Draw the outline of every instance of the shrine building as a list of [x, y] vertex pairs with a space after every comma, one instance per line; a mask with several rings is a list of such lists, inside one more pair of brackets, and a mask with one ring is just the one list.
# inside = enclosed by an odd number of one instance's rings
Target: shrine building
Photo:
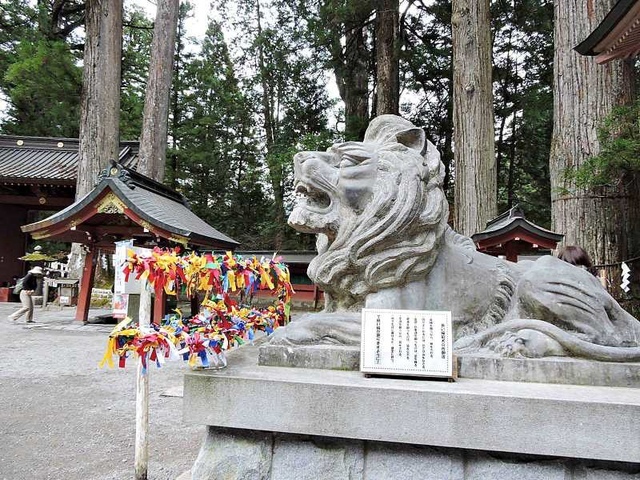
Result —
[[[85, 262], [80, 283], [80, 291], [75, 320], [87, 321], [95, 270], [95, 260], [98, 252], [114, 253], [116, 242], [133, 239], [138, 247], [169, 247], [181, 244], [184, 249], [202, 248], [213, 250], [234, 250], [239, 243], [215, 229], [193, 213], [184, 197], [179, 193], [117, 162], [113, 161], [100, 175], [94, 188], [84, 196], [68, 207], [44, 219], [21, 227], [22, 231], [29, 234], [36, 240], [52, 240], [84, 244], [86, 251]], [[157, 295], [154, 313], [158, 321], [164, 314], [164, 293]]]
[[548, 254], [557, 247], [557, 243], [561, 241], [564, 236], [541, 227], [526, 219], [523, 211], [517, 205], [487, 223], [486, 229], [471, 236], [479, 251], [496, 256], [502, 256], [510, 261], [517, 262], [519, 258], [523, 256], [530, 257]]
[[[0, 135], [0, 204], [3, 214], [3, 227], [0, 231], [0, 287], [9, 285], [14, 277], [22, 277], [28, 268], [26, 262], [17, 259], [32, 250], [33, 242], [29, 236], [20, 231], [20, 226], [40, 220], [74, 203], [79, 146], [79, 139], [33, 137]], [[125, 166], [134, 168], [138, 160], [138, 142], [121, 142], [118, 162]]]

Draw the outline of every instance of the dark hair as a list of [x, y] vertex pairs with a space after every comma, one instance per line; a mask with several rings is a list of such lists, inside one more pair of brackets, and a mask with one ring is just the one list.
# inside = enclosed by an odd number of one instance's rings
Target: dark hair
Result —
[[564, 261], [573, 265], [586, 267], [585, 268], [593, 274], [593, 263], [587, 252], [582, 248], [578, 246], [567, 246], [560, 249], [558, 254], [558, 258]]

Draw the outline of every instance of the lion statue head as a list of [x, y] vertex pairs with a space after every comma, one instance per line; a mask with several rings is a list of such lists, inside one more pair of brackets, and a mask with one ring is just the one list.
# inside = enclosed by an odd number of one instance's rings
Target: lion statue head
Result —
[[448, 206], [442, 188], [444, 170], [438, 151], [425, 137], [424, 131], [406, 120], [394, 115], [381, 115], [370, 123], [363, 142], [347, 142], [333, 145], [325, 152], [299, 152], [294, 158], [296, 204], [289, 217], [289, 224], [299, 231], [317, 234], [317, 255], [308, 267], [309, 277], [325, 291], [326, 311], [361, 309], [366, 296], [381, 289], [395, 287], [424, 276], [436, 259], [438, 246], [446, 229]]

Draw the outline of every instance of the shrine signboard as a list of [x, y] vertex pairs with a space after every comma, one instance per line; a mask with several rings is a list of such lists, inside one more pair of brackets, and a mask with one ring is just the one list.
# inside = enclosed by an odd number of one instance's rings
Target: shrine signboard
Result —
[[366, 374], [455, 378], [455, 371], [453, 363], [451, 311], [441, 311], [395, 310], [389, 309], [362, 309], [361, 357], [360, 371]]

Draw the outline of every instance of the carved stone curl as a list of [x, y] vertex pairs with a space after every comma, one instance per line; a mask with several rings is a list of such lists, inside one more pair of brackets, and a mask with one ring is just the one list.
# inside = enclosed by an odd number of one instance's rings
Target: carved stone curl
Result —
[[[506, 355], [534, 357], [564, 355], [611, 361], [640, 361], [640, 322], [625, 311], [588, 272], [550, 256], [538, 260], [514, 263], [477, 252], [472, 240], [454, 232], [447, 226], [448, 206], [442, 187], [444, 169], [438, 152], [426, 138], [423, 130], [398, 116], [384, 115], [372, 120], [363, 142], [348, 142], [331, 146], [327, 152], [301, 152], [294, 157], [297, 203], [289, 218], [289, 224], [300, 231], [317, 234], [318, 255], [310, 264], [308, 274], [325, 292], [325, 311], [292, 323], [272, 340], [276, 344], [359, 344], [359, 331], [354, 326], [354, 313], [363, 307], [452, 311], [456, 341], [454, 347], [459, 352], [490, 350]], [[350, 312], [347, 322], [340, 322], [340, 312]]]

